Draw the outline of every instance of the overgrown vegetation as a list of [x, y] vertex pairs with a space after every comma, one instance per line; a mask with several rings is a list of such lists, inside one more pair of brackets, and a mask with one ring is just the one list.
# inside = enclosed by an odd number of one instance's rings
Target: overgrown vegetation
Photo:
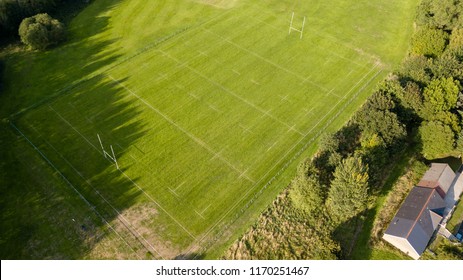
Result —
[[[247, 256], [250, 251], [255, 253], [253, 257], [266, 257], [271, 249], [272, 254], [282, 254], [283, 247], [272, 248], [260, 245], [277, 242], [270, 231], [258, 238], [260, 231], [267, 228], [268, 223], [277, 224], [284, 216], [275, 214], [273, 210], [283, 206], [290, 207], [305, 222], [304, 226], [309, 230], [321, 225], [331, 241], [339, 244], [339, 251], [332, 252], [338, 257], [349, 258], [366, 217], [366, 210], [373, 207], [377, 199], [384, 199], [384, 188], [395, 161], [400, 159], [406, 148], [413, 151], [412, 159], [423, 157], [429, 160], [451, 156], [461, 157], [463, 153], [463, 95], [462, 91], [463, 71], [463, 3], [456, 1], [425, 0], [418, 8], [417, 19], [417, 29], [411, 41], [410, 53], [397, 72], [390, 75], [377, 89], [362, 107], [342, 129], [333, 134], [328, 134], [321, 138], [319, 150], [315, 157], [303, 164], [289, 187], [289, 195], [280, 197], [251, 230], [242, 237], [225, 256], [234, 258]], [[404, 198], [409, 188], [416, 180], [415, 176], [423, 172], [426, 166], [416, 159], [413, 164], [411, 178], [407, 184], [399, 184], [393, 187], [384, 207], [371, 221], [374, 225], [365, 228], [371, 230], [371, 240], [359, 246], [375, 246], [379, 243], [382, 232]], [[323, 243], [317, 243], [310, 240], [303, 240], [307, 251], [316, 252], [323, 249]], [[282, 226], [273, 228], [274, 232], [285, 232], [292, 227], [293, 219], [286, 219]], [[458, 254], [460, 249], [450, 249], [448, 244], [442, 247], [443, 255]], [[287, 253], [292, 258], [298, 258], [302, 255]], [[260, 242], [248, 242], [259, 238]], [[286, 244], [292, 244], [290, 239]]]

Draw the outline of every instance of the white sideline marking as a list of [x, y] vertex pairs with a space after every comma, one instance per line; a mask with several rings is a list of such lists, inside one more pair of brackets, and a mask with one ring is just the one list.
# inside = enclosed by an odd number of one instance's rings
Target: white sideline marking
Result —
[[179, 195], [174, 191], [176, 190], [174, 190], [169, 187], [168, 188], [170, 191], [171, 192], [177, 197], [179, 197]]
[[[237, 94], [231, 90], [216, 82], [212, 80], [211, 79], [195, 69], [189, 66], [184, 67], [190, 70], [206, 80], [210, 83], [220, 88], [229, 94], [240, 100], [250, 106], [259, 111], [270, 118], [288, 127], [289, 128], [290, 126], [286, 123], [275, 117], [249, 101], [242, 97]], [[168, 57], [177, 62], [180, 61], [169, 54], [162, 50], [157, 50], [160, 52], [164, 54]], [[302, 136], [304, 134], [303, 133], [299, 131], [295, 131]]]
[[278, 141], [278, 140], [274, 142], [267, 150], [267, 152], [273, 148], [276, 144]]
[[[142, 192], [153, 202], [163, 211], [176, 223], [191, 237], [196, 241], [196, 237], [193, 235], [180, 223], [166, 210], [155, 200], [142, 188], [135, 182], [124, 172], [120, 169], [117, 169], [130, 181]], [[83, 135], [71, 124], [65, 119], [54, 109], [50, 106], [49, 107], [65, 122], [75, 131], [91, 146], [99, 153], [102, 154], [101, 150], [99, 149], [94, 145]]]
[[200, 216], [203, 220], [206, 220], [204, 216], [196, 210], [194, 210], [196, 214]]
[[[12, 123], [10, 123], [22, 136], [42, 157], [49, 164], [54, 168], [63, 179], [78, 195], [87, 205], [114, 233], [134, 252], [136, 256], [140, 259], [137, 253], [127, 242], [113, 227], [99, 212], [94, 205], [89, 202], [75, 187], [56, 167], [45, 155], [42, 151], [31, 142], [31, 140], [25, 136], [23, 132]], [[48, 142], [45, 138], [44, 141]], [[52, 145], [52, 148], [56, 150]], [[77, 173], [80, 175], [80, 172]]]
[[[218, 219], [216, 223], [209, 228], [202, 236], [199, 241], [200, 242], [204, 240], [212, 231], [216, 227], [217, 227], [224, 218], [238, 206], [249, 193], [249, 192], [253, 191], [256, 186], [279, 164], [283, 161], [283, 159], [313, 131], [333, 110], [335, 110], [338, 105], [343, 99], [339, 99], [337, 103], [312, 127], [300, 140], [296, 143], [270, 168], [268, 170], [252, 187], [248, 188], [246, 192], [241, 195], [240, 199], [235, 202], [235, 204], [229, 207], [227, 212], [223, 214], [221, 218]], [[367, 73], [354, 85], [351, 88], [346, 94], [345, 96], [349, 95], [357, 86], [361, 82], [374, 70], [375, 70], [377, 65], [376, 64], [374, 68], [373, 68]], [[365, 84], [365, 86], [369, 84], [381, 71], [381, 68], [377, 74], [368, 80]], [[357, 92], [364, 90], [361, 87]]]
[[[219, 155], [202, 140], [195, 136], [185, 129], [177, 124], [176, 122], [171, 119], [159, 110], [153, 106], [130, 89], [115, 79], [109, 74], [108, 77], [125, 89], [132, 95], [136, 97], [140, 101], [150, 108], [159, 115], [172, 125], [182, 132], [213, 155], [217, 155], [218, 158], [228, 166], [239, 174], [243, 173], [226, 159]], [[246, 176], [245, 178], [251, 182], [255, 182], [252, 179]]]

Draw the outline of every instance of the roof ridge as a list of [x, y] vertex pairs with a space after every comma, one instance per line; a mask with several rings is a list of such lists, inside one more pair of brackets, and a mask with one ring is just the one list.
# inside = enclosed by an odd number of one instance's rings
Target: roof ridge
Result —
[[[429, 194], [429, 195], [425, 203], [424, 203], [420, 212], [415, 219], [410, 229], [405, 237], [407, 239], [416, 225], [419, 219], [423, 213], [423, 212], [428, 204], [432, 196], [436, 190], [435, 188], [430, 189], [432, 190]], [[424, 188], [426, 187], [422, 187], [420, 188]]]

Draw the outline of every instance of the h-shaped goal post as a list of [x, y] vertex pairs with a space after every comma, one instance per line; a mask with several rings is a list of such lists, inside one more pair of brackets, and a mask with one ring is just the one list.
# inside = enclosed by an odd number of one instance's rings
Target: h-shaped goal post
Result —
[[108, 158], [115, 163], [117, 169], [119, 169], [118, 163], [112, 145], [110, 145], [110, 147], [112, 155], [107, 152], [106, 151], [103, 145], [100, 137], [98, 133], [97, 135], [98, 139], [101, 146], [104, 157], [108, 159]]
[[296, 28], [293, 27], [294, 14], [296, 13], [292, 12], [291, 20], [289, 28], [289, 33], [287, 34], [291, 34], [291, 31], [295, 31], [300, 33], [300, 38], [301, 40], [303, 36], [304, 26], [305, 28], [306, 17], [304, 16], [301, 29], [300, 30]]

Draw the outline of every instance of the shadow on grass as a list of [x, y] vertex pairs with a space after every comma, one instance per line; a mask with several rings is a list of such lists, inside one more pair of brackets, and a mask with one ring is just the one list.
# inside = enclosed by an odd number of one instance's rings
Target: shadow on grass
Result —
[[368, 209], [364, 215], [364, 219], [357, 237], [353, 242], [352, 249], [346, 257], [350, 259], [367, 260], [373, 258], [373, 251], [374, 241], [371, 236], [376, 216], [381, 209], [382, 203], [387, 195], [392, 189], [399, 178], [405, 174], [410, 164], [410, 160], [416, 155], [416, 150], [412, 148], [407, 148], [400, 156], [390, 172], [383, 186], [376, 195], [376, 201], [373, 208]]
[[116, 41], [103, 39], [98, 36], [108, 28], [109, 18], [101, 15], [121, 0], [104, 0], [96, 2], [82, 12], [73, 22], [70, 41], [61, 47], [45, 52], [27, 52], [16, 54], [8, 59], [5, 89], [0, 96], [0, 117], [4, 119], [19, 111], [23, 111], [10, 120], [13, 131], [4, 120], [0, 125], [0, 209], [1, 213], [0, 254], [1, 259], [25, 259], [144, 258], [150, 253], [156, 258], [160, 257], [150, 246], [150, 242], [134, 230], [134, 225], [124, 218], [124, 211], [133, 206], [142, 192], [136, 185], [137, 178], [130, 178], [125, 172], [132, 166], [128, 164], [118, 170], [103, 152], [95, 134], [101, 134], [108, 153], [113, 144], [117, 158], [122, 158], [128, 149], [145, 133], [143, 124], [138, 117], [140, 113], [126, 97], [127, 93], [121, 86], [98, 72], [114, 63], [120, 55], [110, 46]]

